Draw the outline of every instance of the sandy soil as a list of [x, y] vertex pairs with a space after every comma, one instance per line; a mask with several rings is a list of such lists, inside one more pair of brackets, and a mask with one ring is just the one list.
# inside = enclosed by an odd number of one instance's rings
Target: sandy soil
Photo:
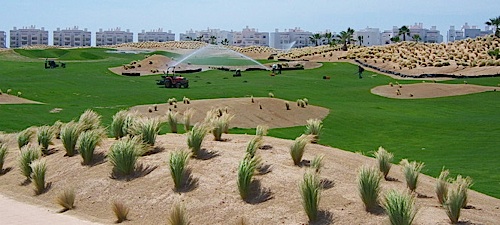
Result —
[[[42, 195], [34, 196], [32, 184], [22, 185], [24, 180], [17, 166], [18, 151], [13, 144], [6, 162], [7, 172], [0, 177], [0, 192], [15, 199], [20, 199], [39, 206], [48, 207], [52, 213], [61, 209], [53, 202], [59, 192], [69, 187], [75, 187], [77, 195], [76, 209], [63, 213], [85, 218], [94, 222], [109, 224], [115, 222], [109, 203], [117, 199], [130, 207], [129, 221], [124, 224], [161, 224], [166, 222], [172, 203], [182, 202], [188, 210], [192, 224], [234, 224], [240, 217], [245, 217], [250, 224], [307, 224], [307, 218], [302, 208], [298, 185], [307, 167], [294, 166], [288, 152], [292, 141], [268, 137], [264, 137], [264, 144], [272, 146], [271, 149], [258, 151], [264, 162], [271, 169], [269, 173], [255, 176], [261, 187], [271, 193], [271, 198], [264, 202], [255, 197], [252, 203], [246, 203], [240, 199], [236, 183], [238, 162], [243, 158], [246, 145], [253, 135], [222, 135], [228, 140], [224, 142], [213, 141], [211, 135], [206, 138], [202, 146], [208, 151], [217, 152], [217, 156], [207, 160], [190, 159], [193, 178], [197, 181], [197, 185], [193, 190], [177, 193], [172, 190], [173, 184], [167, 164], [169, 155], [173, 150], [186, 148], [186, 136], [178, 134], [166, 134], [158, 137], [156, 144], [161, 152], [138, 159], [144, 168], [134, 179], [127, 181], [110, 178], [111, 164], [104, 159], [98, 160], [93, 167], [82, 166], [80, 157], [64, 157], [64, 150], [59, 141], [55, 141], [55, 145], [50, 147], [55, 153], [45, 157], [48, 165], [47, 181], [51, 183], [51, 188]], [[329, 184], [322, 192], [320, 207], [323, 213], [321, 224], [381, 224], [387, 222], [387, 215], [366, 213], [356, 191], [356, 172], [361, 165], [375, 165], [375, 159], [353, 153], [310, 143], [306, 148], [304, 159], [310, 160], [317, 155], [324, 155], [324, 168], [321, 173], [321, 178]], [[418, 212], [414, 224], [448, 224], [448, 218], [434, 196], [434, 178], [422, 175], [417, 191], [422, 197], [417, 199]], [[469, 195], [469, 209], [462, 209], [461, 220], [470, 224], [494, 224], [500, 221], [500, 200], [470, 190]], [[397, 181], [382, 181], [383, 192], [393, 188], [401, 190], [405, 189], [404, 179], [399, 166], [394, 166], [388, 175]], [[114, 140], [110, 138], [95, 151], [100, 154], [105, 154]]]
[[[254, 128], [258, 125], [266, 125], [272, 128], [298, 126], [305, 125], [307, 120], [313, 118], [323, 119], [328, 115], [329, 109], [312, 105], [302, 108], [298, 106], [295, 102], [290, 102], [290, 110], [286, 110], [285, 104], [285, 100], [273, 98], [254, 98], [254, 103], [251, 102], [251, 97], [246, 98], [213, 99], [203, 100], [192, 100], [190, 104], [178, 103], [175, 109], [173, 105], [165, 104], [157, 104], [158, 111], [154, 111], [154, 105], [145, 105], [132, 107], [128, 111], [136, 111], [142, 115], [155, 116], [164, 116], [169, 109], [174, 111], [179, 112], [179, 119], [182, 119], [182, 114], [186, 109], [191, 108], [195, 111], [192, 120], [192, 124], [198, 122], [202, 122], [206, 115], [206, 112], [213, 108], [219, 108], [223, 110], [227, 109], [229, 113], [235, 115], [231, 123], [231, 127], [246, 128]], [[150, 108], [153, 112], [149, 113]], [[262, 109], [258, 106], [262, 106]]]
[[[409, 84], [398, 86], [400, 85], [393, 84], [393, 86], [387, 85], [379, 86], [371, 89], [371, 93], [375, 94], [390, 98], [406, 99], [431, 98], [462, 95], [484, 92], [489, 91], [496, 91], [500, 88], [494, 87], [483, 86], [468, 84], [447, 84], [433, 83], [427, 82], [425, 83]], [[398, 89], [401, 94], [399, 96], [397, 93]]]
[[4, 93], [2, 94], [0, 94], [0, 104], [42, 104], [42, 103], [34, 101], [11, 95], [8, 95]]

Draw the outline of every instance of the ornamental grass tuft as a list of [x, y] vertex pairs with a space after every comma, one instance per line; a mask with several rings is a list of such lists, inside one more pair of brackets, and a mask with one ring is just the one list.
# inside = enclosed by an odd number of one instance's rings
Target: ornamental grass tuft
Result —
[[41, 157], [41, 153], [40, 151], [36, 146], [32, 145], [26, 145], [21, 149], [19, 161], [19, 165], [21, 172], [26, 178], [28, 180], [30, 180], [33, 171], [31, 165], [32, 162], [40, 158]]
[[75, 208], [74, 204], [76, 195], [74, 189], [72, 188], [68, 189], [66, 189], [57, 196], [56, 201], [62, 208], [63, 206], [63, 211], [65, 211], [70, 210]]
[[46, 172], [47, 168], [45, 160], [40, 159], [36, 159], [38, 160], [33, 161], [30, 165], [32, 171], [31, 180], [35, 187], [35, 192], [37, 195], [41, 194], [45, 191], [46, 185], [45, 179], [46, 175]]
[[301, 197], [302, 197], [302, 201], [303, 207], [308, 217], [310, 222], [313, 222], [317, 220], [318, 216], [319, 207], [321, 191], [321, 185], [319, 179], [315, 173], [311, 173], [309, 172], [304, 174], [303, 180], [299, 185]]
[[177, 120], [178, 114], [177, 112], [169, 111], [168, 111], [166, 115], [166, 119], [169, 125], [171, 133], [178, 133], [177, 127], [178, 123], [178, 118]]
[[185, 207], [179, 203], [175, 203], [172, 208], [169, 216], [168, 221], [170, 225], [189, 225], [190, 223], [189, 218], [186, 211]]
[[52, 139], [54, 136], [54, 132], [52, 127], [50, 126], [42, 126], [37, 128], [37, 139], [38, 143], [41, 147], [41, 150], [43, 154], [47, 155], [48, 153], [48, 147], [51, 143], [52, 145]]
[[132, 174], [135, 170], [136, 165], [138, 157], [140, 156], [143, 150], [144, 146], [140, 140], [136, 137], [134, 138], [128, 138], [120, 140], [114, 143], [110, 148], [108, 155], [109, 160], [113, 166], [113, 173], [116, 174], [123, 175], [127, 176]]
[[187, 170], [187, 166], [189, 159], [190, 153], [183, 150], [178, 150], [176, 151], [171, 153], [169, 161], [170, 174], [174, 182], [174, 185], [176, 190], [180, 190], [183, 186], [183, 181], [186, 180], [188, 175]]
[[381, 190], [380, 183], [382, 177], [379, 171], [375, 168], [374, 168], [364, 166], [359, 170], [357, 179], [358, 187], [359, 194], [365, 206], [365, 210], [369, 212], [373, 212], [379, 205], [379, 195]]
[[402, 167], [402, 171], [405, 177], [406, 182], [407, 186], [410, 191], [415, 192], [416, 189], [418, 184], [418, 178], [421, 170], [424, 166], [424, 163], [417, 163], [416, 161], [408, 162], [408, 160], [406, 159], [402, 159], [404, 160], [401, 160], [400, 164]]
[[385, 194], [385, 198], [383, 203], [383, 207], [389, 217], [390, 225], [410, 225], [413, 221], [417, 212], [415, 204], [415, 199], [414, 195], [412, 195], [406, 192], [399, 192], [395, 190], [391, 190]]
[[445, 203], [448, 195], [449, 184], [449, 177], [448, 179], [449, 172], [448, 170], [444, 170], [444, 168], [443, 168], [439, 176], [436, 180], [435, 188], [435, 192], [437, 196], [438, 201], [441, 205]]
[[5, 161], [5, 159], [8, 154], [8, 149], [6, 145], [2, 143], [0, 143], [0, 174], [4, 173], [3, 172], [3, 168]]
[[68, 123], [67, 123], [62, 126], [61, 131], [60, 137], [66, 152], [66, 155], [70, 157], [75, 155], [76, 153], [76, 147], [77, 141], [82, 131], [81, 128], [78, 123], [72, 121]]
[[198, 124], [195, 124], [191, 131], [188, 132], [187, 137], [187, 143], [190, 150], [191, 150], [192, 156], [196, 158], [199, 157], [201, 149], [201, 145], [205, 137], [209, 131], [209, 129], [205, 124], [201, 124], [197, 123]]
[[306, 135], [302, 135], [298, 137], [297, 137], [294, 142], [290, 148], [290, 152], [294, 165], [300, 165], [305, 149], [306, 146], [310, 139], [310, 137]]
[[21, 149], [25, 146], [30, 143], [30, 141], [34, 134], [33, 127], [29, 127], [22, 131], [17, 134], [17, 138], [18, 148]]
[[82, 131], [85, 131], [99, 129], [101, 125], [101, 116], [94, 111], [90, 109], [87, 109], [80, 117], [78, 122]]
[[385, 180], [388, 180], [388, 174], [391, 168], [392, 164], [393, 157], [394, 157], [392, 153], [387, 152], [381, 145], [378, 150], [379, 151], [374, 152], [374, 157], [377, 159], [378, 163], [378, 167], [380, 171], [382, 173]]
[[100, 144], [103, 138], [103, 136], [102, 131], [96, 130], [90, 130], [82, 133], [79, 137], [77, 143], [78, 141], [79, 151], [81, 156], [83, 160], [82, 163], [84, 165], [89, 165], [92, 163], [94, 155], [95, 148]]
[[114, 214], [117, 219], [116, 223], [120, 223], [125, 221], [128, 220], [129, 208], [122, 203], [117, 201], [114, 201], [112, 204], [112, 210]]
[[183, 114], [183, 122], [184, 130], [185, 132], [189, 132], [190, 130], [191, 121], [192, 117], [194, 114], [194, 112], [192, 108], [188, 108], [190, 109], [185, 110]]

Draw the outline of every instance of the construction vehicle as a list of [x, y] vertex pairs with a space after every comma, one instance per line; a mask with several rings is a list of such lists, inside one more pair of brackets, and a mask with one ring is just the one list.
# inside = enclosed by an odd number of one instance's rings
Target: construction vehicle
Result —
[[[180, 76], [176, 76], [174, 71], [174, 67], [169, 67], [166, 72], [165, 75], [162, 75], [162, 80], [157, 80], [157, 85], [164, 85], [166, 89], [167, 88], [179, 88], [183, 87], [184, 88], [188, 88], [189, 86], [189, 81], [187, 78]], [[172, 68], [171, 72], [170, 72], [169, 68]]]
[[60, 66], [61, 68], [65, 68], [66, 66], [66, 64], [64, 63], [60, 63], [60, 65], [55, 62], [54, 60], [50, 60], [46, 59], [45, 62], [45, 69], [50, 69], [48, 68], [52, 69], [56, 68]]

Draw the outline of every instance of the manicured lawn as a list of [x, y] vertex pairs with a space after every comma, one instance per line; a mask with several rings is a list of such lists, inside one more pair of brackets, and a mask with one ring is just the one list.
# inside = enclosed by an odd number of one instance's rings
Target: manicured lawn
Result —
[[[180, 100], [184, 96], [194, 99], [254, 96], [263, 97], [272, 91], [276, 97], [294, 102], [298, 98], [308, 98], [310, 103], [329, 108], [331, 113], [324, 121], [324, 129], [319, 143], [355, 152], [362, 152], [369, 155], [381, 145], [395, 154], [396, 162], [403, 158], [425, 162], [424, 173], [436, 177], [443, 166], [450, 170], [453, 175], [460, 174], [474, 178], [474, 189], [495, 197], [500, 198], [500, 154], [499, 150], [500, 142], [500, 91], [444, 98], [400, 100], [381, 97], [370, 93], [370, 88], [396, 81], [391, 78], [381, 75], [371, 77], [372, 72], [365, 74], [365, 79], [357, 79], [356, 66], [346, 63], [326, 63], [320, 69], [297, 71], [286, 71], [281, 75], [272, 77], [265, 71], [243, 72], [243, 77], [233, 78], [232, 72], [212, 71], [186, 75], [190, 80], [190, 89], [166, 89], [154, 84], [160, 76], [136, 77], [124, 77], [108, 72], [108, 68], [144, 58], [144, 54], [110, 54], [101, 49], [90, 49], [86, 54], [83, 50], [63, 52], [25, 52], [21, 54], [35, 58], [43, 58], [52, 55], [69, 56], [66, 69], [43, 70], [43, 59], [26, 62], [0, 59], [0, 87], [4, 92], [10, 87], [15, 94], [20, 90], [25, 98], [46, 103], [42, 105], [0, 105], [0, 130], [14, 132], [32, 126], [51, 124], [58, 120], [65, 122], [76, 118], [88, 107], [102, 114], [105, 125], [109, 125], [112, 115], [119, 110], [141, 104], [163, 103], [172, 96]], [[271, 136], [293, 139], [303, 132], [304, 126], [270, 130]], [[500, 82], [500, 78], [468, 79], [468, 84], [477, 84], [495, 86]], [[233, 129], [232, 133], [253, 133], [252, 129]], [[63, 108], [60, 113], [48, 113], [52, 108]], [[331, 80], [322, 80], [323, 75], [331, 76]], [[399, 80], [402, 84], [419, 82]], [[447, 83], [463, 83], [462, 79]]]

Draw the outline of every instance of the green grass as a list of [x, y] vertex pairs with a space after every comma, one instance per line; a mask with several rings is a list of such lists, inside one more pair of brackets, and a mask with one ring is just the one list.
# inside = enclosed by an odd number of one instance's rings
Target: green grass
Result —
[[[14, 94], [21, 90], [23, 97], [46, 104], [0, 105], [0, 118], [10, 118], [0, 121], [0, 127], [7, 132], [17, 132], [31, 126], [40, 126], [53, 123], [58, 120], [65, 122], [78, 119], [81, 113], [90, 108], [102, 116], [102, 126], [110, 126], [113, 115], [120, 110], [142, 104], [159, 104], [172, 97], [179, 99], [185, 96], [195, 99], [254, 96], [265, 97], [270, 92], [293, 104], [296, 99], [307, 97], [311, 104], [330, 108], [330, 113], [323, 121], [320, 144], [332, 146], [350, 151], [367, 153], [382, 146], [392, 151], [395, 163], [405, 158], [426, 163], [425, 174], [437, 177], [444, 166], [455, 174], [473, 177], [475, 181], [473, 189], [495, 197], [500, 198], [499, 174], [494, 172], [500, 160], [500, 154], [497, 150], [500, 145], [500, 128], [495, 125], [500, 123], [499, 91], [443, 98], [402, 100], [385, 98], [371, 94], [369, 89], [397, 80], [381, 75], [371, 78], [372, 72], [367, 71], [366, 79], [358, 79], [355, 65], [347, 63], [325, 63], [323, 67], [311, 70], [284, 71], [283, 75], [271, 77], [268, 71], [244, 72], [241, 78], [232, 78], [232, 72], [212, 71], [184, 75], [190, 80], [190, 89], [166, 89], [155, 85], [155, 80], [160, 79], [160, 75], [141, 77], [124, 77], [111, 73], [107, 68], [121, 65], [144, 58], [144, 54], [113, 54], [101, 49], [87, 49], [88, 53], [96, 54], [104, 58], [99, 60], [85, 60], [75, 57], [67, 63], [67, 68], [43, 69], [44, 57], [20, 59], [3, 54], [0, 58], [0, 77], [2, 90], [12, 89]], [[269, 129], [269, 136], [293, 139], [303, 132], [304, 126], [287, 128]], [[469, 84], [496, 86], [500, 82], [500, 78], [467, 79]], [[230, 133], [254, 133], [255, 129], [240, 129], [232, 129]], [[53, 108], [63, 108], [59, 113], [48, 113]], [[462, 79], [445, 82], [464, 84]], [[331, 80], [322, 80], [324, 74], [331, 75]], [[421, 82], [400, 80], [401, 84]]]

